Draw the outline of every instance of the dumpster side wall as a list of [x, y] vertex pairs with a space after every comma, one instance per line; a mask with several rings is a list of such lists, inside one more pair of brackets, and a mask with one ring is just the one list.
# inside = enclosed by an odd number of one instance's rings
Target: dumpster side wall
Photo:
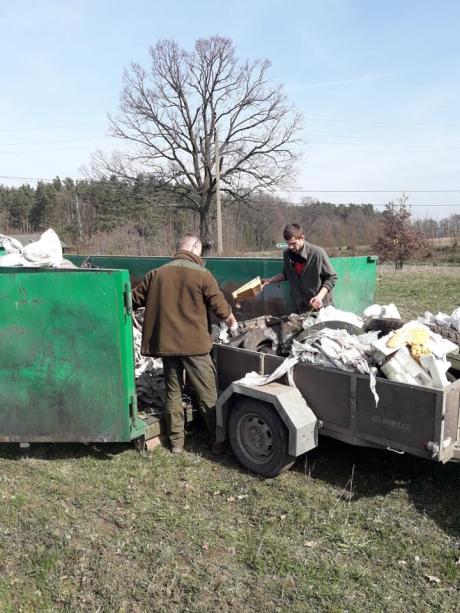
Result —
[[[360, 314], [366, 307], [373, 303], [376, 285], [376, 257], [331, 258], [331, 261], [337, 272], [339, 280], [334, 291], [334, 303], [339, 308]], [[256, 276], [267, 277], [273, 276], [282, 270], [282, 258], [207, 258], [206, 265], [216, 278], [228, 301], [233, 305], [232, 292], [243, 284]], [[290, 294], [288, 282], [268, 286], [260, 296], [243, 302], [237, 316], [241, 320], [267, 314], [276, 316], [291, 313], [294, 309]], [[105, 256], [91, 256], [91, 260], [94, 264], [103, 268], [120, 268], [129, 270], [133, 286], [139, 283], [147, 272], [168, 262], [170, 258], [160, 257]], [[81, 265], [85, 257], [71, 254], [68, 258], [77, 265]]]
[[131, 437], [130, 405], [135, 394], [133, 369], [132, 322], [125, 306], [124, 290], [129, 287], [129, 277], [127, 271], [54, 270], [48, 269], [0, 269], [0, 442], [58, 441], [62, 442], [129, 441]]

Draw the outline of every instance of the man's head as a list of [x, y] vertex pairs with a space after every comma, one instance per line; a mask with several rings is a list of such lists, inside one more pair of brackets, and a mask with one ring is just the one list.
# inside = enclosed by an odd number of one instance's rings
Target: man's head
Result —
[[296, 253], [300, 253], [303, 248], [305, 240], [304, 232], [300, 225], [296, 223], [286, 225], [283, 232], [283, 236], [287, 243], [288, 248], [292, 251]]
[[201, 256], [202, 250], [202, 243], [200, 239], [197, 235], [191, 233], [187, 233], [182, 237], [178, 240], [176, 248], [177, 251], [183, 250], [191, 252], [197, 256]]

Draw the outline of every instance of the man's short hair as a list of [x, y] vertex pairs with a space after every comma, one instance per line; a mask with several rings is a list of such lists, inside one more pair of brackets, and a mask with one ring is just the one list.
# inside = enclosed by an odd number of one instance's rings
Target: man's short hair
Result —
[[191, 251], [195, 245], [202, 241], [196, 234], [192, 233], [185, 233], [177, 242], [176, 247], [176, 251], [183, 250]]
[[303, 234], [304, 236], [304, 231], [300, 225], [296, 223], [291, 223], [293, 224], [289, 224], [284, 228], [283, 235], [283, 236], [285, 240], [289, 240], [293, 238], [299, 239]]

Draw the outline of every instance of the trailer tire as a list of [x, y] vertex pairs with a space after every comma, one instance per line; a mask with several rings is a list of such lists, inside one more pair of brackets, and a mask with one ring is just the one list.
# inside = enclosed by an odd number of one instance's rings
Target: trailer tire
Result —
[[228, 436], [233, 452], [240, 463], [251, 471], [268, 478], [273, 478], [291, 467], [296, 458], [288, 454], [288, 433], [284, 424], [272, 406], [268, 403], [254, 399], [245, 399], [237, 401], [231, 410], [228, 425]]

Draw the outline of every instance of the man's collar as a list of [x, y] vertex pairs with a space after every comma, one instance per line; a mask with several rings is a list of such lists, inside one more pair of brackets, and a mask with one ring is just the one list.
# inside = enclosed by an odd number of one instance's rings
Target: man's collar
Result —
[[204, 260], [200, 257], [187, 250], [180, 250], [175, 254], [173, 259], [186, 259], [191, 261], [201, 266], [204, 266]]
[[307, 259], [309, 254], [310, 248], [310, 246], [308, 242], [304, 240], [304, 244], [300, 255], [306, 259]]
[[310, 249], [310, 246], [308, 242], [306, 241], [305, 240], [301, 251], [299, 252], [290, 252], [305, 259], [306, 261], [308, 258], [309, 253]]

